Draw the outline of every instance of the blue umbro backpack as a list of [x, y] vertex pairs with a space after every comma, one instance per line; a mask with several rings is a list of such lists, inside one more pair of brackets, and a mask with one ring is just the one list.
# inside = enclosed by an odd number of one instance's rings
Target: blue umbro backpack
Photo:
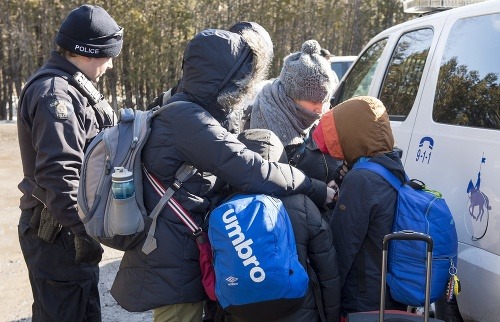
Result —
[[[456, 272], [458, 241], [455, 224], [450, 210], [442, 196], [439, 192], [429, 189], [420, 181], [413, 179], [402, 182], [383, 166], [374, 162], [356, 162], [354, 169], [367, 169], [378, 174], [391, 184], [398, 193], [397, 205], [392, 228], [393, 232], [408, 230], [424, 233], [431, 236], [434, 245], [432, 262], [430, 303], [443, 298], [447, 285], [452, 273]], [[425, 297], [426, 260], [427, 251], [425, 243], [417, 240], [393, 240], [389, 245], [387, 264], [387, 282], [392, 298], [401, 303], [416, 307], [424, 305]]]
[[265, 320], [270, 320], [285, 316], [300, 308], [308, 288], [309, 279], [306, 271], [298, 259], [293, 228], [287, 213], [281, 201], [272, 197], [260, 194], [254, 195], [240, 195], [233, 196], [210, 213], [208, 235], [212, 246], [214, 257], [214, 267], [216, 279], [215, 293], [220, 304], [225, 311], [236, 316], [244, 316], [256, 321]]

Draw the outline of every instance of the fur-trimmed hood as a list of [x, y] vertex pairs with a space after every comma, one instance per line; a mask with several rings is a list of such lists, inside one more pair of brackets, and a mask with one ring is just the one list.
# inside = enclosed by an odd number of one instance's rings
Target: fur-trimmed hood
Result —
[[184, 92], [191, 100], [204, 108], [220, 121], [224, 119], [232, 110], [239, 109], [249, 93], [253, 93], [253, 87], [266, 78], [273, 55], [272, 43], [268, 33], [259, 25], [250, 23], [245, 28], [241, 28], [238, 33], [225, 30], [213, 29], [207, 29], [197, 34], [186, 46], [183, 59], [183, 75], [177, 92]]

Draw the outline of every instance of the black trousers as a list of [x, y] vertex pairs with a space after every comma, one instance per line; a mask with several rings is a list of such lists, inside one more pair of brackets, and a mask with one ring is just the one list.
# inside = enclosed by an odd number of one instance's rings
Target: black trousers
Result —
[[69, 229], [63, 228], [53, 243], [48, 243], [37, 237], [37, 230], [29, 227], [29, 222], [32, 212], [23, 210], [19, 226], [19, 237], [21, 249], [28, 268], [29, 277], [34, 301], [32, 307], [32, 322], [42, 321], [46, 322], [51, 321], [61, 322], [66, 321], [76, 322], [81, 321], [101, 321], [101, 314], [100, 301], [98, 289], [99, 273], [98, 265], [92, 266], [88, 264], [75, 264], [75, 256], [74, 237]]

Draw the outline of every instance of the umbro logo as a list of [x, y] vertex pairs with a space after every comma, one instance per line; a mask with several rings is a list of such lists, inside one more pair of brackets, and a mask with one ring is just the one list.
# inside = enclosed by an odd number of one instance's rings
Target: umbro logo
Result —
[[231, 276], [227, 278], [226, 277], [226, 281], [231, 282], [229, 283], [233, 283], [237, 281], [238, 279], [238, 278]]
[[235, 213], [235, 209], [231, 207], [230, 209], [226, 210], [222, 216], [222, 219], [225, 224], [225, 228], [233, 246], [235, 251], [240, 259], [242, 260], [242, 264], [246, 267], [250, 265], [249, 276], [253, 282], [259, 283], [265, 280], [265, 271], [261, 266], [257, 258], [253, 253], [251, 246], [253, 242], [252, 238], [247, 239], [244, 234], [239, 224], [237, 217]]
[[230, 282], [227, 284], [230, 285], [237, 285], [239, 284], [235, 282], [239, 279], [237, 278], [232, 276], [228, 276], [230, 277], [226, 278], [226, 281]]

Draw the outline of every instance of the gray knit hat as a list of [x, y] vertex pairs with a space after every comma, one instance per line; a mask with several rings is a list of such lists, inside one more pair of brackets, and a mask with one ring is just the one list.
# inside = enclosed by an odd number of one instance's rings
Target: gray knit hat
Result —
[[62, 23], [55, 39], [56, 44], [62, 48], [82, 56], [99, 58], [108, 57], [117, 57], [121, 50], [123, 41], [123, 30], [107, 12], [102, 7], [91, 5], [83, 5], [71, 11]]
[[307, 40], [302, 46], [301, 52], [296, 52], [285, 57], [283, 67], [279, 77], [285, 89], [287, 95], [296, 100], [302, 100], [314, 102], [326, 102], [330, 100], [334, 90], [338, 84], [338, 79], [332, 70], [330, 64], [321, 54], [321, 48], [319, 44], [316, 40]]

